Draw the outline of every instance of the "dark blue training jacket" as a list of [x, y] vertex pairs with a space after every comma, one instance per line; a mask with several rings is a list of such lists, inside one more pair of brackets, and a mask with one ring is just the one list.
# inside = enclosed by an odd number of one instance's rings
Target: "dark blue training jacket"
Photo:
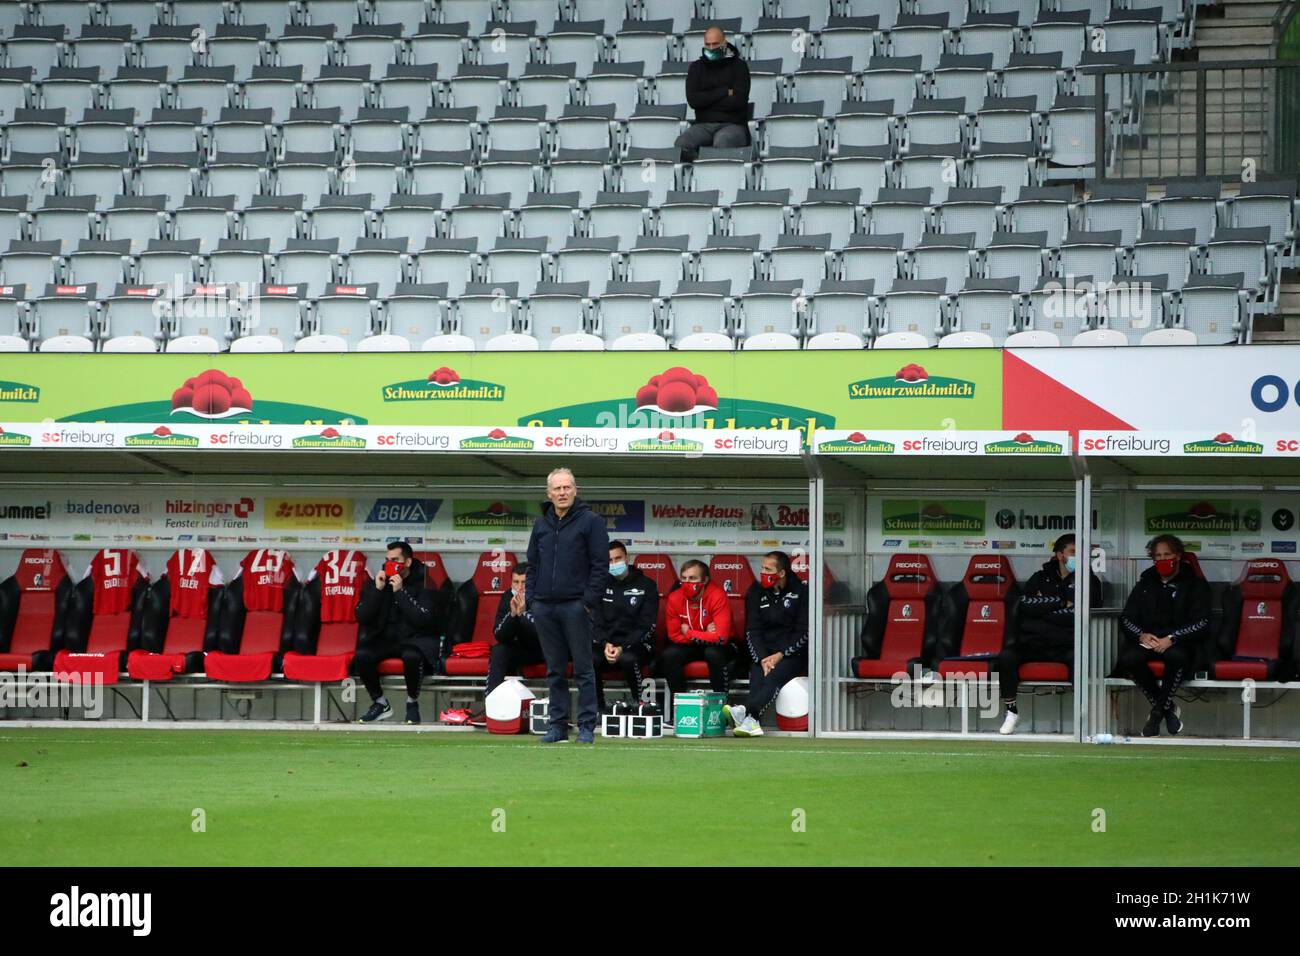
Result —
[[526, 600], [531, 604], [534, 600], [546, 603], [580, 600], [589, 611], [599, 608], [604, 594], [608, 565], [608, 534], [604, 519], [591, 511], [580, 497], [562, 519], [556, 517], [553, 505], [549, 502], [543, 506], [543, 515], [535, 520], [527, 550]]

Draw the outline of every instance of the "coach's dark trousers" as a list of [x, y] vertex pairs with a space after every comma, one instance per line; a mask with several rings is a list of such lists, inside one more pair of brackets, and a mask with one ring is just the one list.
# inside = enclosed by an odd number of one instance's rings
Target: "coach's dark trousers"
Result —
[[782, 687], [793, 678], [807, 673], [808, 659], [807, 654], [797, 654], [791, 657], [786, 657], [776, 664], [768, 674], [764, 675], [761, 664], [755, 663], [751, 665], [746, 703], [746, 715], [759, 719], [767, 708], [774, 700]]
[[580, 600], [552, 603], [534, 601], [531, 607], [547, 666], [547, 678], [550, 701], [550, 723], [552, 728], [559, 727], [567, 732], [570, 704], [566, 669], [571, 662], [578, 689], [577, 727], [594, 731], [598, 722], [596, 678], [592, 658], [592, 629], [590, 617]]
[[[1121, 650], [1115, 669], [1118, 673], [1131, 679], [1139, 686], [1154, 710], [1165, 711], [1171, 710], [1174, 705], [1174, 696], [1181, 683], [1192, 676], [1196, 657], [1195, 645], [1182, 644], [1174, 645], [1162, 654], [1132, 642]], [[1148, 665], [1152, 661], [1164, 661], [1164, 671], [1162, 679], [1158, 682]]]

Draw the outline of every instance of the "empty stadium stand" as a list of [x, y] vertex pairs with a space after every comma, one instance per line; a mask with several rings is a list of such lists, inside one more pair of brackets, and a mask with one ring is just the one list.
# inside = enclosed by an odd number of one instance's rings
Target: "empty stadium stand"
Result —
[[[958, 347], [1037, 343], [1250, 342], [1255, 322], [1279, 312], [1285, 273], [1297, 264], [1296, 178], [1107, 181], [1107, 164], [1146, 134], [1145, 111], [1162, 111], [1165, 74], [1111, 73], [1098, 89], [1094, 68], [1165, 64], [1196, 51], [1194, 0], [1141, 4], [852, 0], [671, 3], [517, 0], [400, 0], [46, 3], [8, 3], [0, 34], [0, 346], [9, 351], [329, 350], [857, 347], [900, 344]], [[683, 83], [705, 27], [717, 20], [751, 65], [751, 146], [681, 160], [671, 143], [689, 119]], [[1066, 327], [1051, 323], [1035, 305], [1034, 288], [1081, 285], [1085, 308]], [[1141, 306], [1104, 289], [1113, 280], [1142, 286]], [[220, 289], [200, 310], [175, 308], [201, 288]], [[150, 298], [150, 312], [123, 308], [138, 295]]]

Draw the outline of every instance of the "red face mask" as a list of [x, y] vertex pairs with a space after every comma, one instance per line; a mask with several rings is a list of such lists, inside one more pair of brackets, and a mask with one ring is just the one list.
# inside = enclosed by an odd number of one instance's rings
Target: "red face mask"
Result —
[[773, 573], [761, 572], [760, 577], [761, 586], [765, 589], [771, 589], [775, 587], [778, 579], [778, 575]]
[[1168, 558], [1166, 559], [1157, 559], [1154, 563], [1158, 573], [1165, 578], [1171, 577], [1175, 574], [1178, 564], [1178, 558]]
[[683, 582], [682, 587], [688, 596], [692, 598], [698, 597], [704, 587], [703, 582]]

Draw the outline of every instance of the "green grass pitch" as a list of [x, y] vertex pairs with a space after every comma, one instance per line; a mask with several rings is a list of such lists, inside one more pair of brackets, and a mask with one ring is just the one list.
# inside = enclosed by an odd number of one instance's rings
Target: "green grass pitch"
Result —
[[[815, 741], [797, 738], [631, 741], [540, 747], [535, 738], [471, 734], [352, 732], [155, 731], [0, 728], [0, 840], [11, 863], [27, 865], [168, 865], [353, 864], [813, 865], [1291, 865], [1300, 857], [1300, 752], [1220, 747], [1155, 747], [937, 741]], [[194, 832], [194, 810], [204, 811], [206, 832]], [[1097, 809], [1105, 812], [1105, 832], [1094, 832]]]

